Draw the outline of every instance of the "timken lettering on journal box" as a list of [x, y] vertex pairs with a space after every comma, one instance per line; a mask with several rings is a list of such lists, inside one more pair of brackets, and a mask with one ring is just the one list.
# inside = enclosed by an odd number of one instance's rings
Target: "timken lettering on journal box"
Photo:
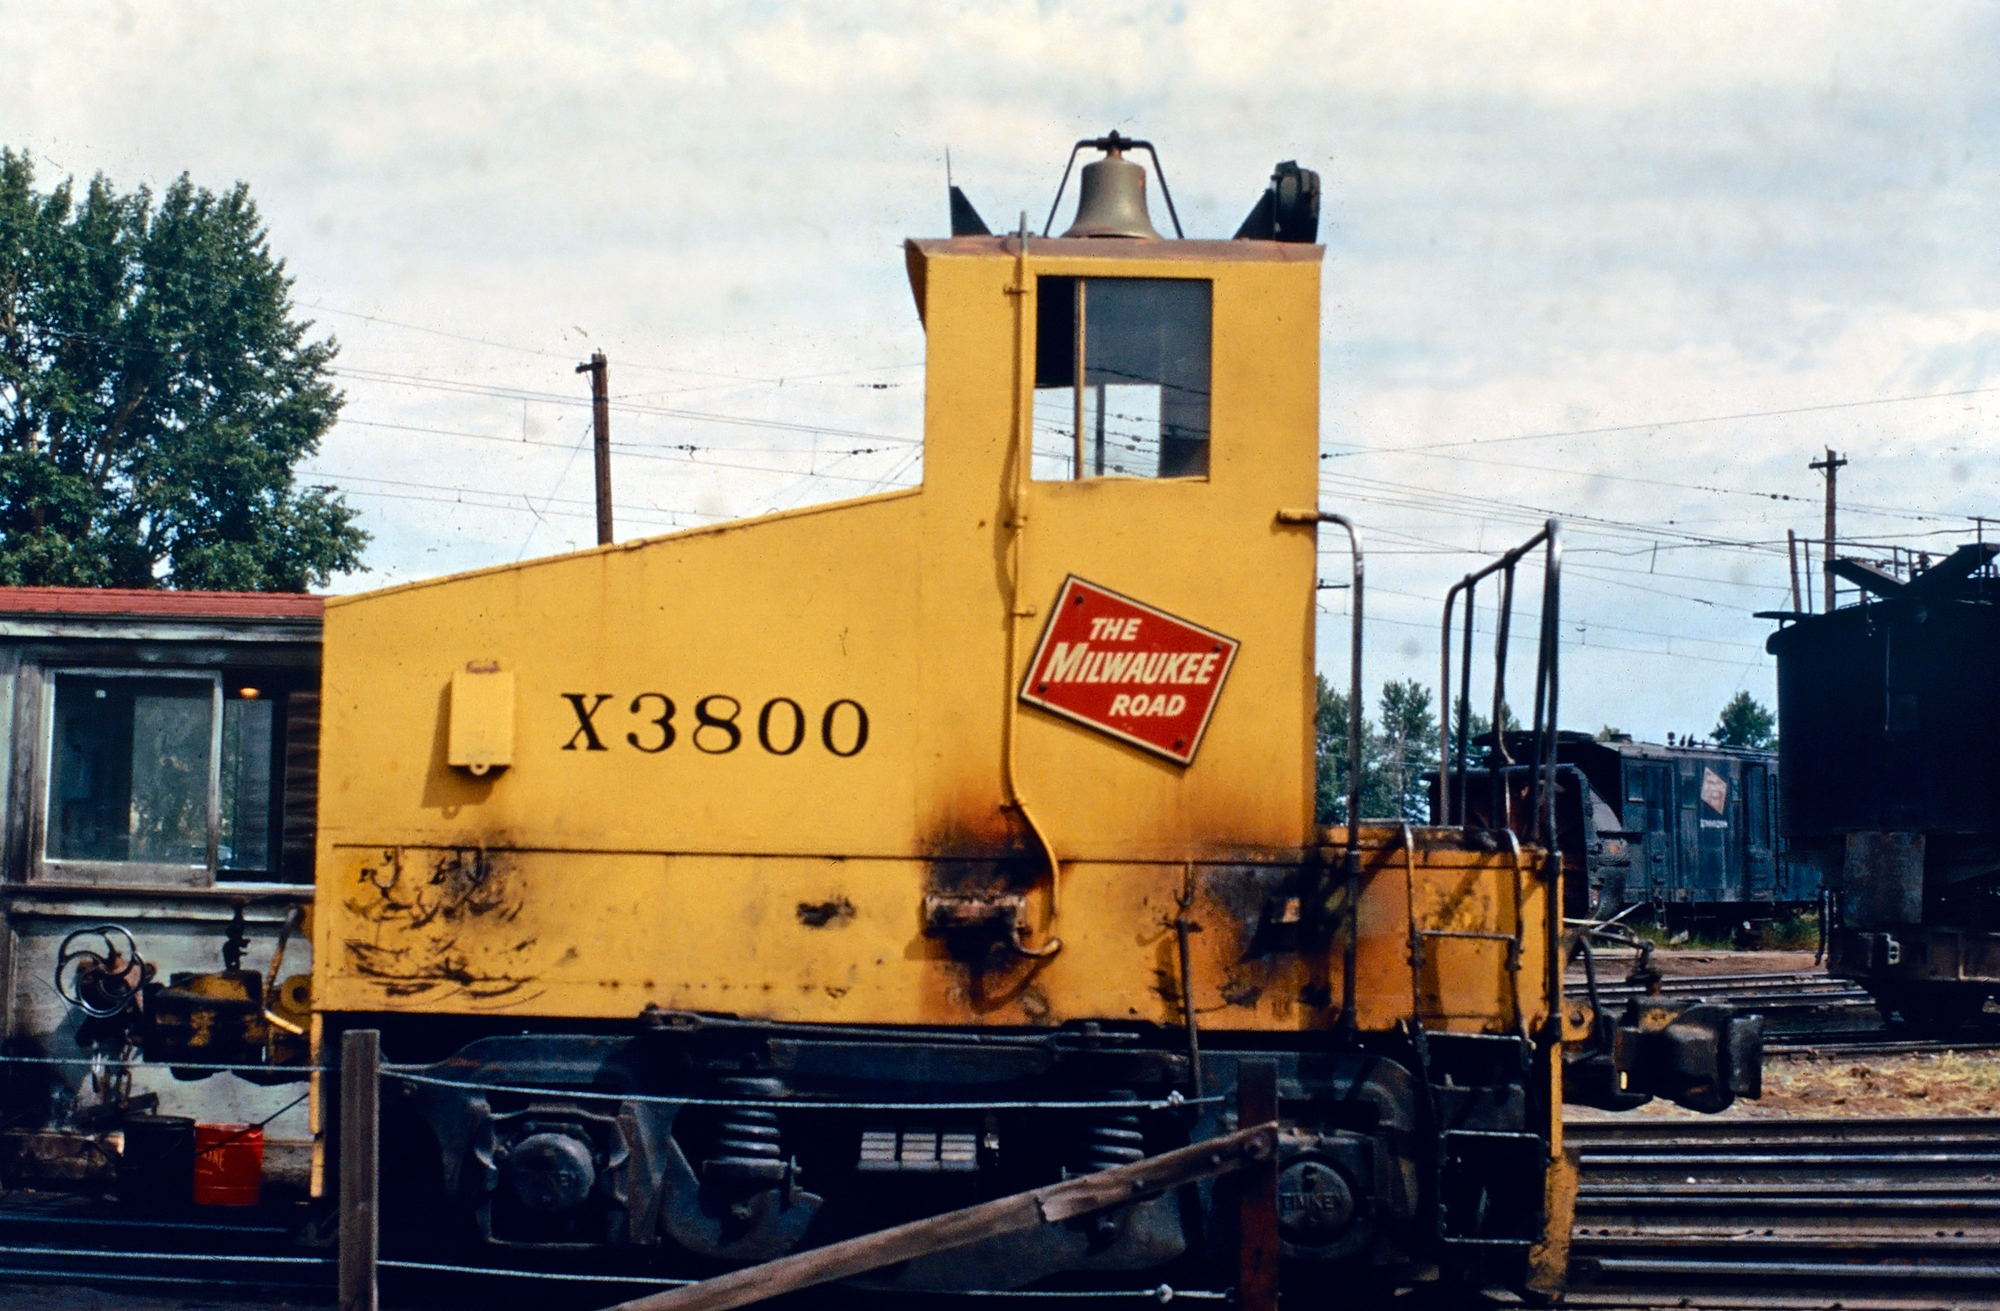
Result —
[[1062, 585], [1020, 691], [1022, 701], [1186, 766], [1194, 759], [1240, 645], [1237, 640], [1071, 575]]

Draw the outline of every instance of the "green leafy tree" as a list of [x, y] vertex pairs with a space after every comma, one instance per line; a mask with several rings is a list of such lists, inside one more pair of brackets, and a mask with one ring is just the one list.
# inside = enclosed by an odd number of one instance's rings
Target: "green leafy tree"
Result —
[[1776, 719], [1772, 712], [1757, 701], [1746, 691], [1739, 691], [1723, 708], [1711, 736], [1718, 745], [1757, 749], [1770, 749], [1776, 746]]
[[1621, 728], [1607, 724], [1602, 726], [1595, 736], [1595, 740], [1599, 742], [1612, 742], [1617, 741], [1627, 736]]
[[[1422, 774], [1437, 767], [1436, 726], [1430, 691], [1415, 680], [1386, 684], [1380, 693], [1380, 721], [1363, 716], [1361, 750], [1361, 813], [1363, 818], [1429, 822], [1429, 787]], [[1348, 765], [1349, 703], [1346, 692], [1332, 687], [1323, 675], [1317, 677], [1317, 703], [1315, 719], [1316, 771], [1316, 819], [1321, 825], [1346, 822], [1349, 796]]]
[[78, 200], [70, 180], [38, 193], [27, 155], [0, 149], [0, 584], [303, 590], [358, 567], [367, 536], [331, 488], [296, 488], [294, 467], [317, 448], [343, 401], [328, 379], [335, 341], [307, 339], [310, 323], [294, 320], [284, 263], [273, 258], [246, 185], [218, 195], [180, 178], [157, 199], [145, 188], [122, 195], [100, 174]]
[[[1457, 701], [1457, 714], [1466, 725], [1467, 754], [1472, 768], [1482, 767], [1485, 761], [1485, 748], [1479, 744], [1479, 739], [1492, 732], [1492, 722], [1489, 716], [1477, 710], [1468, 710], [1467, 700], [1461, 696]], [[1523, 726], [1507, 702], [1501, 704], [1501, 717], [1504, 731], [1510, 733], [1523, 731]], [[1459, 736], [1457, 728], [1460, 718], [1454, 718], [1451, 737], [1454, 754]], [[1452, 767], [1456, 767], [1455, 753]]]
[[[1315, 721], [1316, 773], [1315, 820], [1322, 825], [1346, 823], [1349, 797], [1348, 748], [1350, 726], [1348, 695], [1330, 685], [1324, 675], [1318, 675]], [[1379, 741], [1374, 727], [1363, 715], [1361, 740], [1363, 818], [1387, 814], [1388, 793], [1382, 779], [1379, 761]]]
[[1427, 822], [1430, 814], [1429, 786], [1423, 779], [1424, 772], [1438, 768], [1437, 727], [1431, 691], [1415, 679], [1385, 684], [1381, 694], [1377, 760], [1386, 807], [1377, 813], [1393, 818]]

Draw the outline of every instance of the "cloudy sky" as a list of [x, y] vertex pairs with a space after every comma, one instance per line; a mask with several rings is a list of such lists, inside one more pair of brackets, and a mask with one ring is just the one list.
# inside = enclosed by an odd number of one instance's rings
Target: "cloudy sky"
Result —
[[[1704, 732], [1736, 689], [1773, 699], [1759, 611], [1789, 605], [1784, 531], [1820, 532], [1819, 452], [1842, 451], [1842, 534], [1881, 556], [1893, 545], [1940, 551], [1971, 535], [1973, 514], [1999, 514], [2000, 200], [2000, 4], [1092, 4], [532, 5], [49, 5], [0, 0], [0, 142], [31, 152], [44, 182], [103, 171], [120, 185], [249, 182], [306, 314], [338, 339], [347, 411], [307, 474], [345, 489], [374, 535], [369, 570], [340, 591], [569, 549], [592, 541], [588, 411], [572, 366], [595, 348], [612, 358], [621, 537], [911, 484], [918, 476], [923, 346], [896, 245], [944, 229], [944, 160], [994, 224], [1046, 209], [1070, 142], [1114, 127], [1158, 141], [1190, 235], [1229, 236], [1276, 160], [1296, 158], [1325, 177], [1324, 498], [1370, 532], [1370, 677], [1436, 677], [1436, 605], [1450, 581], [1554, 512], [1570, 529], [1563, 717], [1571, 726]], [[1343, 593], [1328, 593], [1323, 666], [1343, 678]]]

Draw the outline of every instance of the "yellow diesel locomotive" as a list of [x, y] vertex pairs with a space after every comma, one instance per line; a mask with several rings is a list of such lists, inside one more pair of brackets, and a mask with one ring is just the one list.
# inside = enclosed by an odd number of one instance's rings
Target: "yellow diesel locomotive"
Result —
[[[1532, 841], [1541, 807], [1531, 785], [1510, 828], [1315, 827], [1313, 808], [1321, 275], [1316, 176], [1286, 164], [1235, 240], [1164, 239], [1152, 228], [1134, 142], [1112, 135], [1082, 175], [1078, 219], [1062, 236], [992, 235], [956, 193], [953, 237], [907, 243], [907, 276], [928, 341], [921, 486], [333, 600], [326, 605], [311, 1045], [326, 1064], [348, 1030], [375, 1029], [401, 1080], [383, 1096], [385, 1243], [482, 1258], [589, 1252], [666, 1275], [705, 1276], [1228, 1134], [1243, 1061], [1275, 1062], [1283, 1126], [1277, 1223], [1287, 1284], [1302, 1298], [1355, 1277], [1560, 1286], [1573, 1189], [1560, 1132], [1566, 1023], [1574, 1091], [1619, 1106], [1657, 1088], [1710, 1107], [1729, 1100], [1731, 1034], [1712, 1016], [1632, 1015], [1623, 1026], [1561, 1001], [1560, 858]], [[878, 1289], [953, 1291], [1227, 1286], [1236, 1255], [1229, 1179], [862, 1276]], [[1553, 739], [1554, 594], [1545, 599], [1534, 727]], [[322, 1188], [338, 1162], [341, 1110], [330, 1079], [315, 1098]]]

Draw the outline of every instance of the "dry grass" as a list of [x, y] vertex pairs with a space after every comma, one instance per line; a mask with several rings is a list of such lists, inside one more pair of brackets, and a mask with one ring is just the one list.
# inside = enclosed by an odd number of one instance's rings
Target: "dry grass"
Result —
[[[1767, 1057], [1764, 1069], [1764, 1096], [1757, 1100], [1738, 1100], [1722, 1118], [1817, 1117], [1853, 1116], [1857, 1118], [2000, 1115], [2000, 1051], [1897, 1054], [1878, 1058], [1806, 1053]], [[1657, 1098], [1634, 1112], [1617, 1113], [1576, 1106], [1565, 1107], [1565, 1118], [1594, 1121], [1619, 1119], [1629, 1115], [1711, 1119]]]
[[1755, 1105], [1759, 1114], [1890, 1116], [1969, 1115], [2000, 1112], [2000, 1052], [1942, 1052], [1862, 1058], [1807, 1053], [1767, 1059], [1764, 1076], [1764, 1097]]

